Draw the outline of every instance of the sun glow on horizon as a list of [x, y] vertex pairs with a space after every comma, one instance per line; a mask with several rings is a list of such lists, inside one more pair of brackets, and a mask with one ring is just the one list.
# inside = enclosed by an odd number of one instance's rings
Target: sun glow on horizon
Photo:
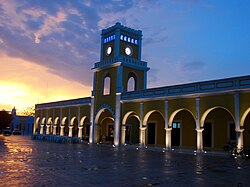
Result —
[[17, 113], [21, 111], [36, 104], [55, 101], [64, 100], [88, 96], [90, 96], [90, 92], [91, 88], [83, 85], [78, 82], [74, 82], [70, 80], [65, 79], [54, 74], [49, 72], [47, 68], [25, 60], [21, 59], [4, 56], [0, 56], [1, 60], [1, 68], [0, 72], [1, 76], [0, 87], [0, 110], [4, 109], [5, 110], [10, 111], [14, 106], [17, 110]]

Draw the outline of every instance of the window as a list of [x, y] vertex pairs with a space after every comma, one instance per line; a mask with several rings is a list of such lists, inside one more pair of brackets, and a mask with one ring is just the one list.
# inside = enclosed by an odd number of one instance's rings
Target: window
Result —
[[172, 127], [172, 128], [177, 129], [177, 128], [180, 129], [180, 125], [181, 127], [180, 122], [173, 122]]
[[110, 87], [111, 83], [111, 79], [108, 74], [104, 79], [103, 94], [104, 95], [110, 95], [110, 91], [111, 85]]
[[127, 89], [128, 93], [130, 91], [135, 91], [135, 81], [134, 77], [130, 77], [127, 84]]

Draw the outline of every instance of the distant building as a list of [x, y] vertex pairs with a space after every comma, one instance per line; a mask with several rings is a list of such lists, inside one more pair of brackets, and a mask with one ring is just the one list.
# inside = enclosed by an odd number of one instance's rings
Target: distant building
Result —
[[[143, 145], [160, 146], [169, 149], [173, 147], [195, 149], [202, 152], [204, 149], [222, 150], [224, 145], [229, 141], [233, 141], [237, 143], [238, 148], [244, 147], [250, 149], [250, 76], [245, 76], [170, 86], [151, 88], [147, 89], [147, 73], [149, 69], [147, 62], [141, 60], [142, 36], [142, 31], [129, 28], [118, 23], [110, 28], [102, 30], [101, 37], [101, 42], [100, 61], [95, 63], [92, 69], [93, 73], [93, 88], [91, 97], [39, 104], [35, 105], [35, 123], [33, 133], [66, 136], [76, 136], [91, 143], [110, 142], [116, 145], [122, 145], [126, 143]], [[167, 79], [168, 75], [166, 74], [162, 79]]]
[[15, 107], [14, 107], [11, 112], [13, 116], [12, 125], [12, 129], [14, 130], [16, 129], [21, 131], [22, 135], [31, 135], [33, 131], [34, 119], [34, 117], [32, 116], [28, 116], [16, 115], [16, 111]]

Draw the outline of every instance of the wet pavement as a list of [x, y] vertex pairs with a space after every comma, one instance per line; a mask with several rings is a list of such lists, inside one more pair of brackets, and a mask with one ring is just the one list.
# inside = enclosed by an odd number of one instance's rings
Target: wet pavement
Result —
[[246, 160], [239, 158], [235, 159], [224, 156], [216, 156], [184, 154], [154, 150], [136, 149], [135, 147], [125, 148], [123, 147], [115, 148], [110, 145], [66, 144], [47, 142], [32, 140], [27, 136], [15, 136], [5, 137], [0, 134], [0, 186], [186, 186], [250, 186], [250, 159]]

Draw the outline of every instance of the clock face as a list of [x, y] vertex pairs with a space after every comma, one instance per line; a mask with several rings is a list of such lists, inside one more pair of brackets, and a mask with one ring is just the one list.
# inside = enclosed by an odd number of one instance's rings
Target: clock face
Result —
[[112, 47], [110, 46], [109, 45], [106, 49], [106, 54], [107, 56], [111, 54], [112, 52]]
[[133, 55], [132, 54], [132, 48], [129, 46], [128, 45], [125, 49], [125, 54], [129, 56]]

